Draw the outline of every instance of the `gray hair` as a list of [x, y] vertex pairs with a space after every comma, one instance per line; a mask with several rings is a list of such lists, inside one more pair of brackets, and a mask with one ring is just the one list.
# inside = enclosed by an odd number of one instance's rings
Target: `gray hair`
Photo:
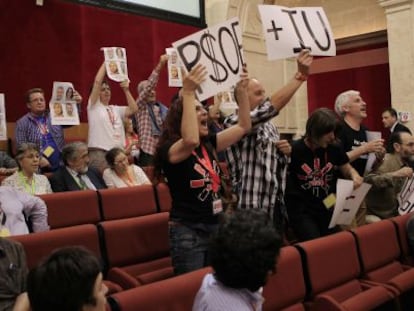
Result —
[[68, 165], [68, 161], [72, 161], [76, 159], [78, 155], [79, 149], [84, 148], [88, 149], [86, 143], [79, 141], [75, 141], [77, 142], [72, 142], [65, 145], [62, 150], [61, 156], [63, 161], [65, 165]]
[[349, 100], [351, 96], [359, 96], [360, 94], [360, 92], [355, 90], [348, 90], [341, 93], [336, 97], [335, 104], [335, 111], [338, 115], [339, 116], [343, 118], [345, 116], [345, 112], [343, 111], [343, 107]]
[[35, 152], [39, 153], [39, 146], [33, 143], [23, 143], [16, 149], [15, 159], [19, 168], [20, 171], [21, 169], [21, 167], [19, 162], [24, 158], [24, 153], [25, 155], [26, 151], [37, 151]]

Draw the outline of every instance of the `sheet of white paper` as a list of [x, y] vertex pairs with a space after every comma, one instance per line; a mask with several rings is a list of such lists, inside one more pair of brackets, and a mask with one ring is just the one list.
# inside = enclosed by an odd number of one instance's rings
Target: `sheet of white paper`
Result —
[[411, 199], [410, 198], [414, 192], [414, 176], [410, 177], [412, 178], [407, 178], [400, 192], [397, 197], [397, 198], [399, 205], [399, 212], [402, 211], [406, 210], [409, 205], [407, 205], [407, 201]]
[[336, 55], [336, 49], [335, 40], [328, 20], [322, 7], [296, 7], [290, 8], [281, 6], [269, 5], [259, 5], [259, 10], [261, 17], [263, 31], [266, 43], [267, 52], [269, 60], [281, 59], [294, 56], [299, 53], [301, 49], [305, 48], [310, 49], [312, 55], [331, 56]]
[[[367, 173], [371, 171], [372, 167], [376, 160], [376, 158], [375, 153], [369, 153], [365, 169], [365, 171], [363, 172]], [[366, 131], [367, 139], [368, 142], [379, 139], [381, 139], [382, 135], [381, 132], [373, 131]]]
[[106, 72], [109, 78], [114, 81], [119, 82], [126, 80], [128, 80], [128, 76], [127, 61], [126, 49], [121, 47], [105, 47], [101, 48], [104, 53]]
[[411, 192], [409, 196], [403, 203], [404, 204], [399, 205], [398, 210], [399, 215], [402, 215], [407, 214], [413, 211], [414, 211], [414, 192]]
[[334, 212], [329, 225], [329, 228], [332, 228], [336, 225], [341, 224], [346, 225], [350, 225], [357, 212], [360, 206], [362, 201], [371, 187], [371, 185], [364, 183], [358, 188], [354, 190], [353, 187], [353, 181], [349, 180], [342, 179], [338, 179], [337, 184], [336, 203], [334, 208]]
[[73, 98], [74, 90], [74, 85], [70, 82], [59, 82], [55, 81], [53, 84], [52, 96], [50, 101], [49, 106], [51, 121], [52, 125], [79, 125], [80, 123], [78, 109], [76, 102]]
[[3, 93], [0, 93], [0, 140], [7, 140], [7, 131], [6, 112], [5, 101], [5, 97]]
[[240, 80], [240, 76], [244, 62], [241, 32], [238, 19], [236, 17], [212, 27], [200, 31], [177, 41], [172, 44], [177, 51], [179, 57], [184, 67], [187, 72], [196, 65], [200, 63], [206, 67], [208, 73], [205, 80], [200, 86], [196, 92], [199, 102], [207, 99], [222, 91], [228, 90]]
[[166, 53], [169, 57], [167, 66], [168, 68], [168, 86], [171, 87], [182, 87], [182, 75], [181, 70], [182, 66], [180, 61], [178, 57], [177, 51], [173, 48], [166, 48]]

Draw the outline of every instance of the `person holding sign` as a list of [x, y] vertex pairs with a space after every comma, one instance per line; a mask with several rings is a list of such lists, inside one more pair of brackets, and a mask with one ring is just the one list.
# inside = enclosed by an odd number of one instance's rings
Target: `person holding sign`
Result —
[[[298, 71], [288, 83], [269, 98], [265, 98], [265, 91], [261, 83], [255, 79], [250, 79], [248, 85], [248, 93], [253, 130], [240, 141], [226, 150], [226, 156], [234, 192], [239, 196], [238, 208], [246, 209], [257, 208], [265, 209], [273, 220], [278, 231], [282, 234], [284, 225], [284, 221], [287, 216], [284, 201], [284, 193], [286, 176], [287, 162], [291, 149], [289, 143], [285, 140], [281, 140], [276, 126], [271, 121], [290, 100], [295, 93], [307, 78], [313, 58], [308, 50], [303, 50], [298, 56], [297, 60], [298, 66]], [[234, 114], [225, 119], [224, 124], [226, 128], [238, 122], [238, 116]], [[241, 102], [236, 93], [236, 101]]]
[[[40, 163], [41, 172], [51, 171], [55, 171], [59, 168], [61, 151], [64, 145], [64, 133], [63, 129], [71, 126], [52, 125], [50, 113], [46, 109], [46, 103], [43, 90], [39, 88], [34, 88], [27, 91], [26, 96], [26, 103], [30, 111], [16, 122], [15, 136], [17, 148], [23, 143], [33, 143], [38, 146], [41, 154]], [[78, 92], [74, 91], [73, 99], [79, 104], [82, 102], [82, 98]]]
[[206, 77], [206, 68], [199, 63], [187, 75], [183, 74], [183, 86], [180, 97], [171, 105], [165, 122], [165, 126], [158, 145], [155, 161], [155, 176], [160, 176], [161, 170], [167, 179], [173, 202], [170, 214], [169, 233], [172, 261], [176, 275], [195, 270], [207, 265], [207, 253], [208, 241], [211, 234], [216, 231], [219, 217], [223, 212], [223, 206], [221, 198], [221, 185], [220, 170], [215, 153], [221, 151], [240, 140], [251, 129], [247, 92], [247, 73], [241, 74], [242, 78], [235, 89], [239, 99], [239, 116], [237, 124], [226, 129], [217, 134], [209, 135], [207, 119], [207, 112], [199, 101], [194, 98], [196, 90]]
[[125, 95], [128, 106], [118, 106], [110, 104], [111, 96], [111, 90], [108, 81], [104, 80], [106, 72], [105, 62], [103, 63], [97, 72], [92, 90], [89, 99], [87, 108], [89, 125], [88, 140], [90, 166], [97, 168], [101, 172], [108, 167], [105, 157], [105, 152], [114, 147], [123, 147], [125, 140], [125, 132], [123, 122], [124, 118], [131, 116], [137, 111], [137, 106], [129, 89], [129, 80], [124, 80], [119, 84]]
[[152, 165], [157, 144], [161, 133], [164, 120], [165, 120], [168, 108], [156, 100], [156, 92], [155, 90], [158, 82], [160, 70], [164, 67], [168, 60], [168, 55], [164, 54], [160, 58], [159, 62], [152, 72], [148, 79], [149, 80], [144, 80], [139, 83], [137, 89], [139, 96], [137, 100], [138, 110], [137, 114], [135, 116], [137, 127], [138, 135], [141, 141], [141, 152], [138, 164], [142, 167]]
[[289, 166], [289, 172], [286, 189], [286, 201], [290, 224], [297, 238], [301, 241], [309, 240], [324, 236], [339, 231], [339, 227], [328, 228], [332, 216], [335, 199], [337, 176], [336, 167], [345, 176], [353, 181], [355, 189], [362, 184], [363, 180], [356, 170], [349, 163], [349, 158], [336, 142], [335, 132], [339, 122], [332, 110], [325, 108], [319, 108], [312, 113], [306, 123], [306, 131], [304, 137], [296, 141], [292, 145], [291, 162]]
[[398, 203], [397, 196], [401, 191], [406, 180], [413, 176], [413, 170], [409, 165], [414, 157], [414, 138], [409, 132], [394, 132], [391, 136], [389, 140], [394, 152], [385, 154], [384, 160], [379, 167], [375, 169], [365, 177], [365, 181], [372, 186], [366, 197], [366, 203], [367, 209], [366, 222], [370, 223], [393, 217], [398, 215]]

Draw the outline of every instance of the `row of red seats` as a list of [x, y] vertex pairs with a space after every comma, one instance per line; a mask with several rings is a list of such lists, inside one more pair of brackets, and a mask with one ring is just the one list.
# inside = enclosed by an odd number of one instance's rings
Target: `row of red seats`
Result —
[[134, 217], [169, 211], [171, 207], [171, 198], [167, 184], [159, 184], [155, 186], [151, 185], [143, 185], [134, 187], [110, 189], [105, 189], [97, 191], [89, 190], [54, 193], [39, 196], [46, 202], [48, 210], [48, 221], [51, 229], [66, 227], [84, 224], [96, 224], [102, 221]]
[[[293, 245], [282, 248], [275, 274], [270, 277], [263, 291], [265, 299], [263, 310], [303, 311], [308, 310], [316, 311], [345, 310], [359, 311], [374, 310], [414, 310], [414, 270], [408, 248], [405, 225], [409, 216], [407, 215], [364, 226], [351, 231], [346, 231], [326, 237]], [[210, 267], [190, 273], [110, 295], [108, 301], [112, 311], [133, 311], [138, 309], [158, 311], [169, 310], [174, 311], [191, 310], [194, 298], [206, 273], [211, 272]]]

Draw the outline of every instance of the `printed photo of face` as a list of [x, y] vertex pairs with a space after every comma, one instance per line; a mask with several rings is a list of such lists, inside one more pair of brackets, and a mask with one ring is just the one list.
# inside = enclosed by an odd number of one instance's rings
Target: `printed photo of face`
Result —
[[71, 100], [73, 98], [74, 92], [72, 87], [69, 87], [66, 91], [66, 100]]
[[112, 59], [114, 58], [114, 50], [111, 48], [106, 50], [107, 58]]
[[124, 53], [122, 49], [123, 48], [116, 48], [116, 54], [119, 59], [124, 59]]
[[59, 86], [56, 91], [56, 100], [61, 100], [63, 97], [64, 92], [64, 88], [61, 86]]
[[63, 117], [63, 111], [62, 104], [58, 102], [55, 102], [53, 105], [54, 117]]
[[67, 116], [72, 117], [73, 115], [74, 110], [73, 105], [72, 103], [66, 103], [65, 105]]
[[125, 75], [127, 75], [126, 63], [123, 61], [121, 61], [120, 64], [120, 72]]
[[113, 61], [109, 62], [109, 65], [108, 65], [110, 73], [114, 74], [118, 74], [119, 73], [117, 63]]
[[172, 51], [171, 54], [171, 62], [172, 64], [176, 64], [178, 60], [178, 56], [176, 51]]
[[179, 77], [178, 73], [178, 69], [177, 66], [171, 66], [170, 71], [170, 75], [172, 79], [178, 79]]

